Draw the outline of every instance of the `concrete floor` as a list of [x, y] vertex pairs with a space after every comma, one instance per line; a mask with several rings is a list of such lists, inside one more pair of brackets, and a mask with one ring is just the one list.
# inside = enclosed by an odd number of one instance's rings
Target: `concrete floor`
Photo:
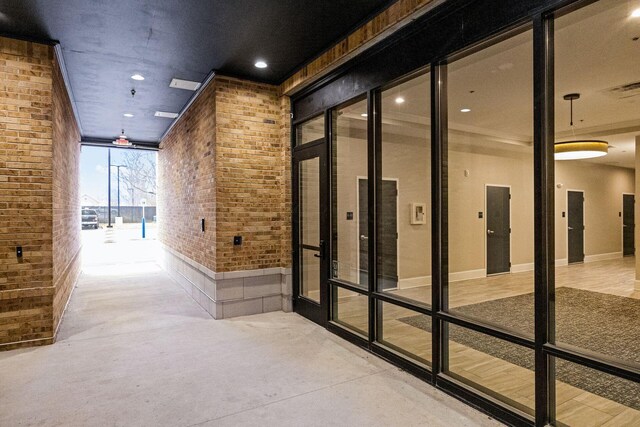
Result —
[[57, 343], [50, 346], [0, 353], [0, 426], [191, 426], [286, 425], [297, 426], [358, 425], [383, 426], [496, 426], [497, 422], [379, 359], [335, 336], [298, 315], [279, 312], [226, 320], [213, 320], [193, 301], [155, 263], [86, 266], [64, 318]]

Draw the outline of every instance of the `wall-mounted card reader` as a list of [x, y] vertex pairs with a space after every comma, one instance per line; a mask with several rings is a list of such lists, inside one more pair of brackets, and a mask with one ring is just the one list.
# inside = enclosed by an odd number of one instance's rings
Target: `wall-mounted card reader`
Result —
[[21, 246], [17, 246], [16, 249], [16, 255], [18, 258], [22, 258], [23, 254], [23, 250]]

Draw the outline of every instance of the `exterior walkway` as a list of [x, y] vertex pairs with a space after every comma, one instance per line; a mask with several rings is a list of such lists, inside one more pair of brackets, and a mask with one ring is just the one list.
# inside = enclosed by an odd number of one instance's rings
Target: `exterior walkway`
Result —
[[0, 353], [0, 426], [191, 426], [286, 425], [297, 426], [358, 425], [401, 426], [495, 426], [497, 422], [345, 341], [297, 315], [278, 312], [228, 320], [213, 320], [154, 263], [86, 266], [66, 313], [56, 345]]

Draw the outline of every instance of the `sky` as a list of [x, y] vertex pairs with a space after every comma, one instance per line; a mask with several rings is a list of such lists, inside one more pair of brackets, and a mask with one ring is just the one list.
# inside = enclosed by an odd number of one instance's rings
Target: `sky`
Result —
[[[107, 206], [108, 182], [108, 153], [109, 149], [105, 147], [98, 147], [82, 146], [81, 150], [80, 165], [80, 194], [82, 206]], [[117, 205], [117, 169], [113, 166], [111, 175], [112, 183], [112, 205]], [[124, 149], [112, 148], [111, 151], [111, 165], [118, 165], [122, 163], [122, 156], [125, 151]], [[129, 198], [125, 193], [125, 187], [121, 180], [121, 205], [129, 205]], [[155, 153], [149, 152], [149, 155], [155, 155]]]

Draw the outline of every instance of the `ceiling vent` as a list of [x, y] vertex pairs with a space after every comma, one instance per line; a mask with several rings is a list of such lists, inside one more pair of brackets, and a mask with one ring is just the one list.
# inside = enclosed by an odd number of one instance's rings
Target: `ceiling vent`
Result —
[[603, 90], [606, 93], [618, 99], [622, 99], [634, 97], [640, 95], [640, 81], [637, 82], [629, 83], [614, 87]]
[[171, 80], [170, 85], [171, 88], [175, 88], [193, 91], [196, 91], [201, 85], [201, 83], [193, 81], [183, 80], [175, 78]]
[[168, 118], [173, 119], [177, 118], [179, 114], [178, 113], [166, 112], [156, 111], [154, 115], [156, 117]]

